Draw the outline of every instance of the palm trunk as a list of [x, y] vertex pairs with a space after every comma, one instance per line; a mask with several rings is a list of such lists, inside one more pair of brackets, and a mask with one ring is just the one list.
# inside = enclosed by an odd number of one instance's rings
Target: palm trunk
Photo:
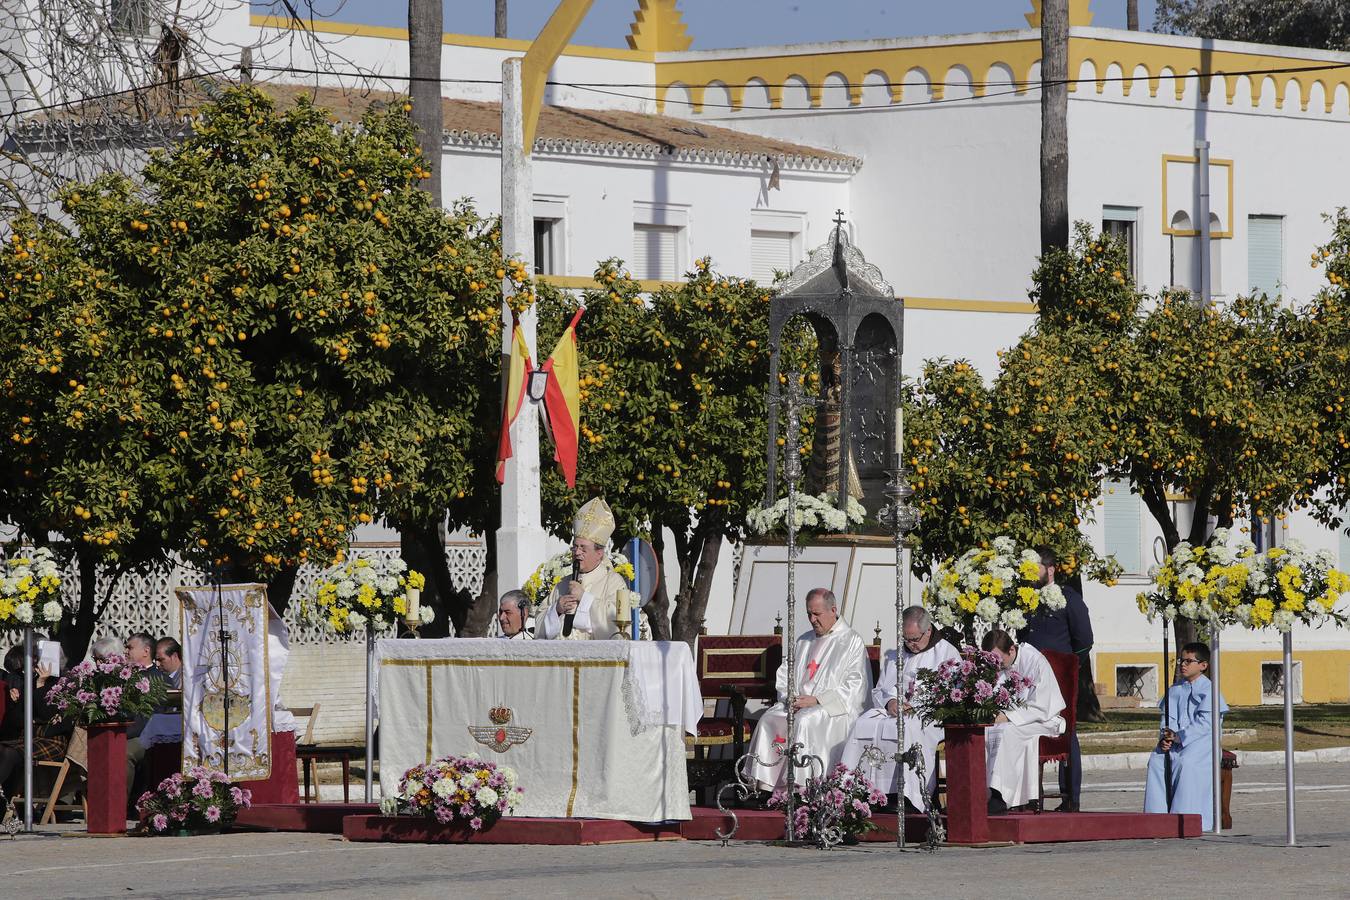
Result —
[[507, 37], [507, 0], [495, 0], [494, 32], [494, 36], [498, 38], [503, 38]]
[[1126, 7], [1127, 30], [1134, 31], [1139, 31], [1138, 0], [1127, 0]]
[[1069, 240], [1069, 217], [1067, 199], [1069, 161], [1067, 127], [1069, 18], [1066, 0], [1045, 0], [1042, 5], [1041, 37], [1042, 51], [1041, 79], [1041, 150], [1040, 159], [1041, 193], [1040, 205], [1042, 254], [1054, 248], [1067, 249]]
[[432, 174], [420, 184], [432, 197], [438, 206], [442, 204], [441, 181], [443, 118], [440, 89], [443, 19], [442, 0], [408, 0], [410, 87], [413, 120], [418, 130], [418, 140], [424, 165]]

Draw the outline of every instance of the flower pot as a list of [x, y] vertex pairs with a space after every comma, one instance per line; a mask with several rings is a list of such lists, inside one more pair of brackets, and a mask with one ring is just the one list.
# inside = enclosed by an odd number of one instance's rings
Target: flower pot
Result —
[[949, 843], [976, 844], [989, 842], [989, 831], [987, 813], [988, 787], [986, 766], [985, 725], [945, 725], [945, 749], [947, 792], [947, 829]]
[[127, 815], [126, 752], [128, 722], [108, 722], [88, 725], [88, 800], [87, 831], [92, 834], [120, 834], [126, 832]]

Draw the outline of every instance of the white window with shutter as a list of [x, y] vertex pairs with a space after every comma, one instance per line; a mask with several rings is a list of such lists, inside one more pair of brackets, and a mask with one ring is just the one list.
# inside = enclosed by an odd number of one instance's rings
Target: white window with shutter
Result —
[[1108, 205], [1103, 207], [1103, 232], [1119, 241], [1126, 251], [1128, 259], [1128, 270], [1131, 278], [1137, 281], [1139, 277], [1139, 268], [1137, 262], [1137, 227], [1139, 210], [1135, 207], [1117, 206]]
[[1248, 219], [1248, 286], [1253, 294], [1264, 294], [1274, 297], [1282, 293], [1284, 281], [1284, 217], [1276, 215], [1250, 215]]
[[1102, 514], [1105, 542], [1105, 553], [1114, 557], [1122, 567], [1125, 575], [1144, 575], [1143, 549], [1142, 505], [1138, 497], [1131, 493], [1129, 481], [1104, 481], [1102, 487]]
[[634, 203], [633, 249], [629, 267], [634, 277], [641, 280], [678, 280], [688, 266], [687, 254], [689, 213], [686, 207], [641, 203]]
[[751, 256], [750, 277], [761, 285], [773, 284], [775, 271], [789, 272], [801, 261], [804, 215], [800, 213], [764, 210], [753, 210], [751, 214]]

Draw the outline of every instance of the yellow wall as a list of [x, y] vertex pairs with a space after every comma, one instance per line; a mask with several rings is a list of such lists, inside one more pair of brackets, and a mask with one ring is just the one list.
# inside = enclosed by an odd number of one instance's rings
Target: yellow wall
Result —
[[[1346, 702], [1350, 699], [1350, 650], [1312, 650], [1301, 652], [1295, 649], [1294, 660], [1302, 663], [1302, 700], [1309, 703]], [[1265, 650], [1222, 651], [1221, 660], [1221, 679], [1224, 698], [1232, 706], [1261, 704], [1261, 664], [1282, 662], [1282, 652], [1277, 645]], [[1116, 665], [1161, 665], [1161, 650], [1147, 653], [1097, 652], [1093, 673], [1097, 681], [1114, 690]]]

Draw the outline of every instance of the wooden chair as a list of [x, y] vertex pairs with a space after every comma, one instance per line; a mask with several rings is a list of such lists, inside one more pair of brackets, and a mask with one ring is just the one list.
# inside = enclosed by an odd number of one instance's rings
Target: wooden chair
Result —
[[[1045, 804], [1044, 767], [1048, 762], [1057, 762], [1062, 766], [1067, 765], [1070, 757], [1070, 737], [1076, 731], [1076, 714], [1079, 680], [1079, 661], [1077, 655], [1051, 651], [1042, 651], [1053, 670], [1065, 703], [1063, 714], [1066, 724], [1065, 733], [1055, 736], [1042, 736], [1039, 743], [1038, 794], [1037, 813], [1042, 812]], [[1049, 796], [1068, 799], [1063, 793], [1057, 791]]]
[[77, 792], [80, 799], [79, 805], [67, 804], [59, 804], [67, 778], [73, 770], [77, 770], [77, 776], [83, 778], [87, 770], [87, 731], [82, 727], [77, 727], [72, 734], [62, 761], [37, 761], [36, 767], [56, 768], [54, 785], [45, 805], [39, 825], [47, 825], [53, 822], [57, 811], [67, 811], [82, 810], [87, 820], [88, 813], [87, 799], [83, 790]]
[[[772, 701], [776, 699], [776, 675], [782, 660], [782, 635], [700, 635], [697, 648], [696, 669], [701, 693], [705, 700], [719, 698], [718, 704], [727, 703], [726, 714], [706, 716], [699, 721], [697, 735], [686, 737], [686, 744], [692, 751], [694, 758], [688, 762], [690, 788], [707, 793], [714, 791], [720, 781], [734, 778], [734, 765], [744, 754], [753, 729], [753, 722], [746, 722], [745, 707], [749, 699]], [[707, 754], [710, 748], [732, 746], [731, 759], [709, 760]]]
[[[318, 701], [311, 707], [292, 707], [288, 710], [296, 717], [308, 717], [304, 734], [296, 742], [296, 757], [302, 766], [303, 780], [302, 803], [320, 802], [317, 768], [318, 762], [337, 762], [341, 763], [344, 803], [350, 803], [351, 760], [364, 754], [364, 747], [344, 745], [340, 746], [319, 746], [314, 741], [314, 734], [321, 707]], [[311, 782], [314, 787], [311, 797]]]

